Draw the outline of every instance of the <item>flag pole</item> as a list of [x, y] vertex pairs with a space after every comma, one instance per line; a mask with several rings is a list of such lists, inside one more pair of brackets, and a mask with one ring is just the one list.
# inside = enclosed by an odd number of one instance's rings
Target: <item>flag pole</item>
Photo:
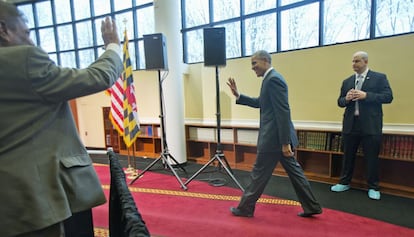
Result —
[[[131, 176], [134, 176], [134, 173], [136, 173], [135, 167], [131, 165], [130, 148], [131, 147], [127, 147], [127, 157], [128, 167], [125, 171], [125, 173], [131, 174]], [[126, 34], [126, 32], [127, 26], [126, 28], [127, 23], [127, 19], [125, 18], [123, 19], [124, 27], [124, 34]], [[125, 136], [125, 134], [122, 135]], [[125, 78], [124, 79], [125, 81]]]
[[[128, 166], [127, 171], [130, 175], [127, 177], [130, 179], [135, 179], [138, 175], [138, 171], [136, 165], [135, 146], [136, 139], [129, 147], [127, 147], [128, 153]], [[123, 19], [124, 27], [124, 41], [126, 41], [128, 39], [127, 34], [127, 21], [129, 21], [125, 18]], [[125, 66], [125, 54], [124, 56], [124, 68]], [[124, 45], [129, 43], [127, 42], [123, 42]], [[127, 80], [126, 76], [123, 80]], [[132, 150], [132, 158], [130, 153]], [[124, 135], [125, 137], [125, 132]]]

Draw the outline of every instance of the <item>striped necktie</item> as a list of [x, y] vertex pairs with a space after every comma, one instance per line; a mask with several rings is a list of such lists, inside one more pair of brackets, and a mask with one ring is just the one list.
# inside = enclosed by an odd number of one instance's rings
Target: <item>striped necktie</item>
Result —
[[[355, 81], [355, 88], [356, 90], [360, 90], [362, 86], [363, 82], [362, 79], [363, 81], [363, 76], [362, 74], [358, 74]], [[355, 116], [359, 116], [359, 104], [358, 100], [356, 101], [355, 102], [355, 110], [354, 114]]]

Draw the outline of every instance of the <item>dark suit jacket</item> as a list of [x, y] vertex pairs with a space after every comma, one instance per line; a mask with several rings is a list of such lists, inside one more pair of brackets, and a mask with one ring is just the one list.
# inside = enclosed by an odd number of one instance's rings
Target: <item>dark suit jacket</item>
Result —
[[294, 147], [298, 146], [298, 141], [291, 118], [290, 111], [290, 107], [288, 101], [288, 87], [282, 75], [272, 69], [264, 79], [263, 79], [260, 92], [260, 96], [256, 98], [252, 98], [241, 94], [240, 97], [236, 102], [238, 104], [247, 105], [256, 108], [260, 108], [260, 124], [257, 148], [259, 152], [269, 152], [280, 151], [283, 144], [290, 144]]
[[[382, 104], [391, 103], [393, 99], [393, 94], [386, 76], [387, 75], [369, 70], [367, 74], [361, 89], [367, 93], [366, 99], [359, 101], [359, 118], [361, 123], [362, 133], [366, 135], [378, 135], [382, 134], [383, 120]], [[343, 133], [350, 133], [352, 128], [354, 119], [355, 103], [354, 101], [346, 102], [345, 98], [348, 91], [355, 87], [355, 75], [353, 75], [343, 81], [341, 88], [339, 97], [337, 101], [339, 107], [345, 107], [345, 110], [343, 118]]]
[[78, 135], [69, 105], [68, 100], [98, 92], [109, 88], [119, 76], [123, 70], [122, 61], [115, 51], [108, 50], [94, 63], [87, 68], [78, 70], [58, 67], [49, 58], [47, 53], [36, 47], [30, 46], [0, 47], [0, 189], [0, 236], [4, 237], [43, 228], [68, 218], [72, 213], [89, 209], [106, 201], [101, 185], [95, 172], [90, 158]]

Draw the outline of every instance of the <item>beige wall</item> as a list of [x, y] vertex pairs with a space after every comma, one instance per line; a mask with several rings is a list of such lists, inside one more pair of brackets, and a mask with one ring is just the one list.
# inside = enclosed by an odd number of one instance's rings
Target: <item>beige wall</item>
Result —
[[[353, 52], [360, 50], [369, 52], [369, 67], [373, 70], [386, 73], [394, 93], [394, 101], [389, 105], [384, 105], [384, 123], [414, 124], [414, 112], [412, 108], [414, 81], [414, 33], [401, 36], [322, 47], [307, 49], [275, 54], [272, 55], [273, 65], [285, 78], [289, 86], [289, 97], [293, 120], [318, 121], [341, 121], [343, 110], [337, 106], [336, 101], [339, 95], [340, 87], [343, 80], [353, 74], [351, 62]], [[257, 78], [250, 68], [250, 58], [228, 60], [226, 66], [220, 69], [220, 76], [222, 119], [258, 119], [258, 111], [234, 104], [234, 99], [227, 87], [226, 80], [230, 76], [235, 78], [240, 92], [253, 96], [257, 96], [260, 89], [261, 78]], [[185, 83], [186, 91], [186, 118], [215, 118], [215, 105], [213, 101], [215, 94], [215, 73], [214, 68], [207, 68], [198, 64], [190, 66], [190, 74]]]
[[[92, 147], [101, 148], [105, 147], [104, 138], [103, 116], [102, 107], [110, 106], [110, 97], [104, 92], [76, 99], [78, 112], [79, 128], [80, 135], [86, 147]], [[158, 75], [156, 71], [141, 71], [137, 72], [134, 72], [134, 83], [139, 117], [142, 122], [160, 122], [158, 117], [160, 112], [159, 98]]]
[[[389, 124], [414, 124], [414, 113], [412, 108], [414, 81], [414, 33], [400, 36], [313, 48], [275, 54], [272, 55], [274, 67], [284, 76], [289, 86], [289, 97], [292, 113], [292, 120], [297, 121], [340, 122], [342, 118], [343, 109], [339, 108], [336, 103], [342, 81], [353, 73], [351, 65], [352, 55], [355, 51], [363, 50], [369, 52], [369, 67], [373, 70], [386, 73], [394, 93], [394, 101], [389, 105], [384, 105], [384, 123]], [[228, 77], [234, 77], [237, 81], [240, 92], [253, 96], [257, 96], [260, 90], [261, 78], [257, 78], [250, 68], [250, 58], [228, 60], [226, 67], [219, 67], [219, 78], [221, 113], [222, 119], [231, 121], [248, 120], [256, 121], [259, 115], [258, 110], [242, 106], [235, 105], [233, 96], [227, 87], [226, 82]], [[205, 67], [202, 63], [188, 65], [188, 71], [184, 76], [185, 110], [185, 119], [204, 120], [215, 121], [216, 109], [216, 76], [214, 67]], [[77, 99], [80, 133], [87, 147], [104, 147], [102, 112], [102, 107], [110, 105], [109, 97], [103, 93]], [[158, 76], [156, 71], [135, 71], [134, 76], [139, 115], [142, 122], [159, 122], [159, 101]]]

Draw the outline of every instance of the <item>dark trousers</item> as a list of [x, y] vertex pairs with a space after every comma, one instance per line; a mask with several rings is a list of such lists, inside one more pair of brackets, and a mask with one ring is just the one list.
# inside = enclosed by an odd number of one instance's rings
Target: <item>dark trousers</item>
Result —
[[357, 152], [360, 145], [362, 146], [362, 150], [363, 154], [366, 164], [366, 176], [367, 180], [368, 188], [371, 189], [379, 190], [379, 159], [378, 157], [380, 150], [382, 135], [365, 135], [361, 133], [360, 123], [358, 118], [356, 117], [354, 121], [354, 125], [352, 131], [348, 134], [343, 134], [343, 147], [344, 151], [343, 160], [343, 166], [342, 170], [340, 183], [348, 185], [351, 181], [354, 172], [355, 160], [357, 157]]
[[92, 210], [90, 209], [85, 211], [74, 213], [71, 217], [64, 221], [65, 237], [94, 237], [93, 221], [92, 214]]
[[60, 221], [60, 223], [55, 224], [40, 230], [35, 231], [18, 235], [14, 237], [64, 237], [63, 225]]
[[321, 206], [316, 200], [313, 194], [309, 183], [303, 172], [301, 167], [294, 157], [284, 157], [281, 151], [276, 152], [268, 152], [258, 153], [256, 162], [250, 175], [250, 183], [244, 192], [238, 207], [241, 210], [245, 212], [253, 213], [255, 208], [255, 204], [262, 194], [268, 182], [272, 175], [274, 169], [279, 161], [280, 161], [283, 167], [287, 173], [296, 193], [299, 201], [304, 211], [307, 213], [317, 212], [321, 210]]

